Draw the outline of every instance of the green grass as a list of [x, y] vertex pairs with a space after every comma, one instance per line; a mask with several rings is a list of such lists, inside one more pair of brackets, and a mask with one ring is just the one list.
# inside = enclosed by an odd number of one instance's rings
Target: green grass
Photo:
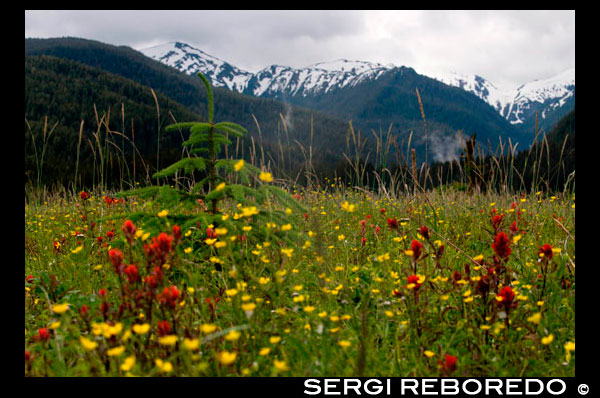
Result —
[[[392, 198], [376, 195], [330, 182], [326, 191], [292, 192], [308, 212], [288, 214], [290, 224], [259, 222], [256, 217], [246, 217], [236, 203], [222, 201], [221, 209], [231, 227], [208, 246], [206, 224], [183, 230], [181, 241], [173, 244], [162, 267], [163, 278], [154, 291], [143, 280], [155, 271], [144, 250], [161, 231], [172, 236], [179, 208], [162, 209], [157, 203], [129, 197], [120, 203], [108, 204], [97, 193], [87, 200], [66, 192], [25, 203], [25, 324], [26, 376], [335, 376], [575, 376], [573, 352], [564, 350], [567, 343], [574, 343], [575, 293], [575, 223], [574, 196], [468, 194], [450, 189]], [[509, 236], [511, 252], [506, 262], [494, 258], [492, 214], [504, 215], [499, 228]], [[130, 215], [141, 212], [157, 215], [149, 225], [135, 224], [138, 232], [130, 247], [121, 228]], [[140, 278], [131, 284], [125, 274], [117, 275], [108, 253], [110, 248], [122, 251], [125, 265], [136, 264]], [[509, 309], [495, 298], [506, 283], [514, 290], [516, 307]], [[491, 267], [501, 271], [505, 265], [506, 273], [493, 278], [488, 293], [477, 285]], [[408, 251], [413, 240], [423, 243], [423, 256], [415, 265]], [[158, 321], [169, 321], [173, 344], [159, 336]], [[546, 242], [556, 250], [547, 265], [537, 252]], [[175, 285], [180, 295], [170, 299], [162, 290]], [[455, 369], [445, 365], [445, 354], [457, 357]], [[131, 327], [148, 323], [149, 331], [138, 335]], [[55, 314], [52, 307], [68, 302], [68, 311]], [[278, 210], [267, 202], [258, 205], [260, 211]], [[429, 241], [418, 232], [423, 225], [431, 231]], [[407, 280], [414, 272], [420, 278], [418, 287]], [[398, 229], [388, 227], [388, 217], [398, 220]], [[48, 328], [49, 339], [39, 338], [41, 328]], [[81, 337], [92, 343], [86, 350]], [[515, 220], [518, 231], [509, 229]]]

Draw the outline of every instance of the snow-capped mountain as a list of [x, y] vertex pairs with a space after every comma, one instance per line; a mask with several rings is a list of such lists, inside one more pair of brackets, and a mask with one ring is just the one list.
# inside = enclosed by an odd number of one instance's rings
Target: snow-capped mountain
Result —
[[468, 75], [456, 73], [433, 77], [449, 85], [459, 87], [476, 95], [491, 105], [506, 119], [513, 124], [523, 124], [535, 117], [535, 112], [539, 111], [541, 119], [546, 119], [547, 115], [560, 108], [575, 96], [575, 69], [571, 68], [547, 79], [533, 81], [522, 85], [515, 89], [500, 88], [480, 76], [472, 74]]
[[[214, 86], [227, 88], [242, 93], [257, 96], [278, 98], [292, 96], [316, 95], [328, 92], [332, 89], [356, 85], [368, 80], [375, 80], [396, 66], [361, 61], [339, 60], [318, 63], [302, 68], [274, 65], [269, 66], [255, 73], [242, 70], [220, 59], [182, 42], [169, 43], [139, 50], [144, 54], [188, 74], [202, 73], [209, 78]], [[512, 124], [529, 126], [535, 118], [535, 112], [539, 112], [541, 118], [545, 119], [566, 104], [570, 105], [574, 104], [575, 87], [575, 70], [573, 68], [550, 78], [526, 83], [515, 89], [498, 87], [481, 76], [453, 73], [431, 77], [448, 85], [459, 87], [474, 94], [489, 104]]]

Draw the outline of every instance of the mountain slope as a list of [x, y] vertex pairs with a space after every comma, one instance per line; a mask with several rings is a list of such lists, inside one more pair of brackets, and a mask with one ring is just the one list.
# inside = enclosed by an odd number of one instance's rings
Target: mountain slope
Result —
[[[288, 100], [292, 97], [326, 94], [335, 89], [353, 86], [363, 82], [376, 80], [395, 67], [391, 65], [383, 65], [360, 61], [339, 60], [320, 63], [297, 69], [285, 66], [271, 65], [254, 74], [237, 68], [219, 59], [215, 66], [215, 58], [187, 44], [179, 42], [173, 42], [163, 45], [141, 50], [144, 54], [161, 61], [182, 71], [190, 73], [200, 70], [207, 75], [220, 75], [222, 70], [226, 70], [227, 81], [218, 76], [212, 78], [215, 85], [228, 87], [233, 90], [251, 95]], [[445, 84], [463, 89], [474, 94], [489, 104], [509, 122], [533, 137], [535, 124], [536, 113], [539, 113], [539, 128], [550, 129], [557, 120], [574, 107], [574, 68], [551, 78], [527, 83], [515, 89], [498, 87], [481, 76], [453, 73], [433, 77]]]

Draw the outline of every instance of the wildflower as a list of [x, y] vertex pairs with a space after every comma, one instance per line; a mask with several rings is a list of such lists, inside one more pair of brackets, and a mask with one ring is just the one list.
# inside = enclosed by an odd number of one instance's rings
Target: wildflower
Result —
[[52, 310], [54, 313], [61, 314], [67, 311], [69, 307], [69, 304], [65, 303], [61, 304], [57, 304], [52, 307]]
[[430, 234], [430, 233], [427, 227], [426, 226], [423, 226], [419, 229], [419, 233], [427, 240], [429, 240]]
[[224, 182], [220, 183], [215, 189], [215, 191], [219, 191], [224, 189], [226, 185], [226, 183]]
[[281, 226], [281, 231], [288, 231], [292, 229], [292, 225], [290, 224], [286, 224]]
[[150, 328], [150, 325], [146, 323], [147, 324], [135, 324], [132, 326], [132, 330], [137, 334], [144, 334], [148, 332]]
[[289, 367], [285, 361], [280, 361], [276, 359], [275, 358], [273, 365], [274, 363], [274, 367], [279, 371], [288, 371], [289, 369]]
[[166, 321], [159, 321], [158, 324], [158, 333], [159, 337], [165, 336], [171, 333], [171, 326], [168, 321], [164, 320]]
[[269, 347], [264, 347], [259, 350], [259, 355], [261, 356], [265, 356], [269, 354], [271, 350]]
[[121, 366], [121, 370], [127, 372], [131, 370], [135, 363], [135, 355], [134, 355], [127, 357], [124, 361], [124, 362]]
[[84, 191], [83, 190], [80, 194], [80, 198], [85, 201], [89, 199], [91, 195], [88, 193]]
[[125, 350], [125, 346], [121, 345], [110, 349], [106, 351], [107, 356], [118, 356], [122, 354]]
[[565, 342], [564, 348], [566, 352], [566, 361], [569, 362], [571, 358], [571, 352], [575, 351], [575, 343], [573, 342], [567, 342], [566, 344]]
[[83, 336], [81, 336], [80, 339], [80, 341], [84, 349], [88, 351], [94, 350], [98, 345], [98, 343], [90, 340]]
[[434, 352], [427, 350], [425, 350], [423, 354], [429, 358], [433, 357], [435, 354]]
[[448, 354], [444, 354], [444, 361], [440, 360], [439, 363], [440, 363], [445, 374], [447, 374], [451, 373], [456, 370], [457, 358], [458, 357], [454, 356]]
[[398, 223], [397, 219], [389, 218], [387, 220], [388, 227], [389, 225], [390, 230], [394, 230], [398, 229]]
[[273, 181], [273, 177], [271, 173], [265, 172], [260, 172], [259, 178], [260, 180], [268, 183]]
[[271, 336], [269, 340], [271, 344], [276, 344], [280, 342], [281, 341], [281, 337], [279, 336]]
[[552, 247], [548, 244], [547, 243], [539, 247], [538, 255], [543, 258], [549, 261], [552, 259], [553, 255], [553, 251]]
[[286, 249], [282, 248], [281, 251], [281, 253], [286, 255], [289, 258], [291, 258], [294, 250], [293, 248]]
[[425, 277], [424, 276], [414, 275], [410, 275], [407, 279], [408, 284], [406, 288], [418, 290], [424, 281]]
[[234, 164], [234, 169], [237, 173], [238, 172], [244, 167], [245, 163], [243, 159], [242, 159], [238, 161]]
[[338, 345], [343, 348], [347, 348], [347, 347], [351, 346], [351, 342], [347, 340], [342, 340], [338, 342]]
[[194, 351], [198, 349], [199, 345], [199, 339], [197, 338], [194, 339], [184, 338], [183, 343], [184, 347], [188, 350], [190, 351]]
[[172, 228], [173, 235], [176, 245], [181, 240], [182, 236], [182, 231], [180, 226], [176, 225], [175, 224]]
[[544, 345], [549, 345], [554, 339], [554, 338], [553, 334], [549, 334], [549, 335], [544, 337], [541, 339], [541, 343]]
[[129, 244], [131, 244], [135, 236], [137, 229], [131, 220], [126, 220], [123, 225], [122, 228], [123, 233], [124, 233]]
[[345, 201], [341, 206], [343, 210], [347, 211], [348, 212], [354, 212], [355, 210], [355, 205], [353, 204], [351, 204], [347, 201]]
[[140, 280], [140, 277], [138, 273], [138, 269], [136, 265], [134, 264], [130, 264], [129, 266], [125, 267], [124, 272], [126, 275], [130, 284], [132, 284]]
[[509, 246], [509, 242], [508, 238], [504, 232], [499, 232], [494, 239], [492, 244], [492, 248], [500, 258], [502, 258], [506, 260], [512, 251]]
[[171, 362], [164, 362], [164, 361], [160, 359], [156, 359], [155, 362], [156, 365], [162, 372], [167, 373], [172, 371], [173, 367]]
[[201, 331], [206, 334], [209, 334], [213, 332], [217, 329], [217, 326], [213, 324], [202, 324], [200, 328]]
[[180, 293], [176, 286], [172, 286], [164, 288], [162, 292], [158, 295], [158, 299], [160, 303], [169, 307], [173, 309], [176, 307], [176, 302], [179, 297]]
[[496, 300], [507, 308], [516, 306], [516, 302], [514, 302], [515, 294], [511, 287], [508, 286], [504, 286], [496, 296]]
[[495, 231], [497, 232], [503, 220], [504, 216], [505, 215], [494, 215], [492, 218], [492, 225]]
[[83, 245], [82, 245], [70, 251], [74, 254], [76, 254], [83, 250]]
[[234, 341], [238, 340], [242, 333], [235, 330], [231, 330], [224, 338], [228, 341]]
[[421, 256], [422, 251], [422, 247], [423, 247], [422, 243], [417, 240], [413, 240], [411, 243], [411, 249], [413, 253], [413, 257], [415, 261]]
[[235, 352], [231, 353], [227, 351], [220, 352], [222, 353], [217, 354], [217, 358], [221, 364], [227, 366], [227, 365], [231, 365], [235, 360], [237, 355]]
[[157, 216], [162, 218], [167, 216], [168, 215], [168, 211], [169, 210], [165, 209], [161, 211], [157, 214]]
[[49, 330], [46, 328], [40, 328], [38, 329], [38, 333], [34, 338], [38, 341], [47, 341], [51, 338]]
[[163, 336], [158, 339], [159, 343], [159, 344], [167, 346], [174, 346], [177, 341], [177, 336], [175, 335], [165, 335], [167, 336]]
[[123, 259], [123, 253], [118, 249], [112, 249], [108, 252], [111, 263], [112, 261], [114, 267], [115, 273], [120, 274], [122, 270], [121, 264]]

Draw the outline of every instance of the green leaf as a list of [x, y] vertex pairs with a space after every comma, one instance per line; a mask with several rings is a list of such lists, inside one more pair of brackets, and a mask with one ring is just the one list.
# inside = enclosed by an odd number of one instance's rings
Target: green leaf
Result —
[[185, 158], [178, 161], [164, 169], [154, 174], [153, 177], [154, 178], [164, 177], [174, 175], [177, 171], [182, 170], [187, 174], [189, 174], [197, 170], [203, 170], [207, 167], [204, 159], [199, 157], [191, 157], [189, 158]]
[[199, 72], [197, 76], [201, 79], [205, 86], [207, 90], [208, 112], [208, 117], [209, 123], [212, 123], [213, 121], [214, 112], [213, 95], [212, 91], [211, 86], [208, 80], [203, 74]]

